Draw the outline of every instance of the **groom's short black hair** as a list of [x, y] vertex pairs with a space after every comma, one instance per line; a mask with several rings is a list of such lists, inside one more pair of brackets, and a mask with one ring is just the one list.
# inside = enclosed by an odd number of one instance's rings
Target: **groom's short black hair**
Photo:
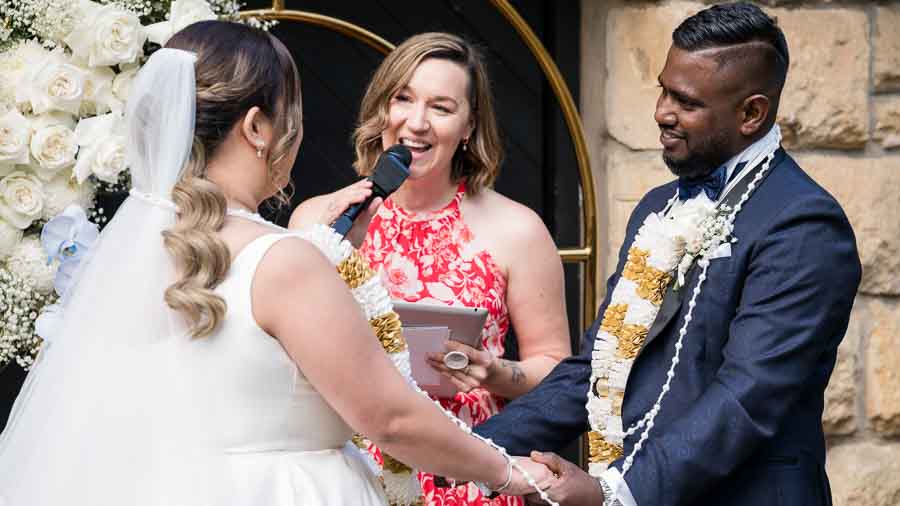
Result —
[[720, 65], [750, 60], [753, 56], [761, 56], [764, 69], [774, 90], [779, 94], [784, 85], [789, 64], [789, 55], [786, 39], [776, 20], [768, 15], [757, 6], [747, 2], [738, 2], [711, 6], [684, 20], [673, 32], [673, 45], [683, 50], [692, 51], [716, 48], [734, 48], [733, 50], [724, 52], [718, 57]]

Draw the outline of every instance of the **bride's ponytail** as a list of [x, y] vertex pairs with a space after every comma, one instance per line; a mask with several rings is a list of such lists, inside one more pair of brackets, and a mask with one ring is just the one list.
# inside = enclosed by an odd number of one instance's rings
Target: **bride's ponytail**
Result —
[[206, 167], [203, 145], [195, 141], [190, 159], [185, 168], [183, 178], [173, 187], [172, 198], [179, 210], [176, 225], [163, 233], [165, 246], [173, 257], [179, 279], [165, 291], [165, 301], [169, 307], [184, 314], [188, 319], [191, 335], [196, 338], [208, 336], [214, 331], [225, 314], [226, 304], [223, 298], [212, 291], [225, 278], [231, 263], [229, 248], [216, 234], [223, 227], [226, 211], [226, 200], [220, 189], [213, 183], [203, 178]]
[[179, 211], [176, 225], [163, 233], [165, 246], [174, 259], [178, 278], [165, 292], [166, 304], [187, 318], [193, 337], [205, 337], [213, 333], [224, 317], [227, 307], [225, 300], [214, 291], [227, 275], [231, 262], [230, 250], [218, 235], [225, 221], [227, 200], [221, 189], [207, 178], [207, 163], [250, 109], [257, 106], [274, 124], [273, 141], [267, 156], [269, 182], [283, 201], [283, 174], [276, 174], [274, 167], [286, 156], [300, 133], [300, 87], [298, 73], [289, 52], [282, 43], [266, 32], [240, 24], [218, 21], [202, 21], [177, 32], [165, 46], [196, 53], [196, 112], [193, 148], [180, 180], [174, 187], [171, 196]]

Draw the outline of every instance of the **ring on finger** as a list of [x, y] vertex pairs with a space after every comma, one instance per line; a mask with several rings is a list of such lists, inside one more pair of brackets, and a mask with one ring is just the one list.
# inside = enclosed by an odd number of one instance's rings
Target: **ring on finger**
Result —
[[467, 355], [459, 351], [450, 351], [444, 355], [443, 360], [444, 365], [449, 369], [454, 370], [468, 371], [469, 363], [469, 359]]

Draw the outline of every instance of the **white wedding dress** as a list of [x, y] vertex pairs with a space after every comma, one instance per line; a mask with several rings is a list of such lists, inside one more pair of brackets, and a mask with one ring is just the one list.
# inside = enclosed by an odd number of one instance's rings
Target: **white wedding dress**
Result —
[[217, 376], [225, 407], [220, 427], [212, 428], [220, 433], [222, 451], [226, 456], [230, 476], [226, 477], [232, 490], [234, 504], [251, 506], [385, 505], [382, 487], [356, 448], [348, 443], [353, 431], [310, 384], [276, 339], [261, 330], [251, 312], [251, 284], [258, 265], [270, 247], [288, 234], [270, 234], [254, 239], [238, 253], [225, 280], [215, 291], [227, 301], [228, 310], [220, 329], [205, 340], [203, 353], [193, 354], [198, 367], [226, 373]]
[[[96, 346], [103, 360], [93, 361], [94, 352], [76, 357], [80, 343], [75, 336], [59, 337], [41, 356], [38, 369], [28, 379], [13, 411], [22, 419], [6, 428], [14, 436], [0, 444], [0, 506], [320, 506], [386, 506], [382, 485], [360, 451], [348, 441], [354, 432], [313, 387], [280, 344], [260, 328], [252, 315], [251, 286], [258, 266], [273, 243], [295, 235], [280, 231], [256, 238], [237, 253], [223, 282], [214, 290], [227, 302], [227, 311], [217, 330], [207, 338], [191, 339], [184, 334], [152, 340], [143, 346], [132, 337], [140, 329], [114, 321], [120, 332]], [[53, 398], [47, 390], [62, 390]], [[127, 348], [118, 347], [117, 339], [126, 343]]]

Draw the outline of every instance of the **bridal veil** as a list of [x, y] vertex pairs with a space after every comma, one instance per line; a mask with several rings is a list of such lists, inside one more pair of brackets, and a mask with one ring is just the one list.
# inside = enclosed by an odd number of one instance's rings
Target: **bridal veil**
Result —
[[134, 188], [79, 268], [75, 282], [64, 298], [64, 308], [58, 330], [41, 352], [22, 389], [0, 441], [0, 506], [57, 506], [65, 504], [100, 506], [126, 505], [209, 506], [227, 503], [209, 477], [219, 475], [209, 428], [216, 426], [216, 378], [191, 369], [192, 356], [203, 352], [203, 341], [190, 339], [180, 318], [164, 304], [164, 290], [174, 281], [174, 267], [160, 233], [174, 224], [177, 213], [169, 198], [192, 148], [195, 113], [195, 56], [190, 52], [166, 48], [156, 51], [139, 72], [130, 92], [126, 115], [128, 130], [128, 157]]

